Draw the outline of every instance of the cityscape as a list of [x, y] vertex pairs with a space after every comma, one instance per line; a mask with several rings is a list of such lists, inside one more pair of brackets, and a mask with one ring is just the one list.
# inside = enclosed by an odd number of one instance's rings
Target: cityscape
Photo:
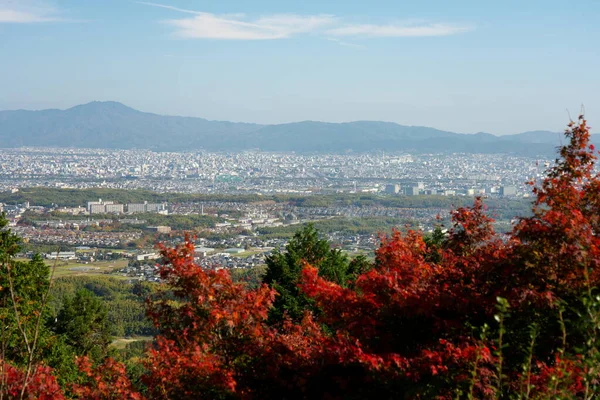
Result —
[[129, 150], [36, 148], [3, 149], [0, 153], [0, 191], [14, 190], [20, 187], [92, 188], [143, 189], [164, 193], [221, 193], [236, 194], [251, 193], [272, 194], [276, 193], [301, 194], [346, 192], [351, 193], [372, 193], [385, 192], [408, 195], [480, 195], [529, 196], [531, 188], [527, 183], [539, 179], [551, 163], [549, 159], [495, 154], [399, 154], [390, 153], [324, 154], [307, 155], [291, 153], [248, 152], [234, 153], [176, 153]]
[[[156, 152], [144, 150], [71, 149], [30, 147], [0, 150], [0, 190], [17, 195], [24, 188], [144, 190], [169, 198], [171, 194], [221, 195], [228, 197], [223, 200], [154, 201], [142, 198], [135, 202], [122, 202], [109, 198], [87, 199], [76, 205], [55, 204], [43, 206], [29, 202], [0, 204], [15, 231], [33, 244], [63, 246], [67, 251], [63, 257], [69, 258], [76, 248], [121, 249], [133, 250], [130, 255], [149, 253], [157, 240], [175, 244], [185, 231], [203, 232], [197, 246], [206, 249], [198, 259], [204, 267], [251, 268], [264, 263], [264, 258], [273, 248], [283, 248], [294, 226], [325, 221], [360, 221], [354, 224], [373, 224], [372, 228], [348, 231], [346, 226], [326, 228], [322, 233], [335, 245], [351, 254], [362, 251], [369, 255], [378, 247], [380, 233], [409, 226], [429, 232], [450, 217], [451, 208], [461, 204], [469, 204], [477, 195], [498, 202], [493, 205], [502, 210], [497, 222], [505, 229], [527, 206], [532, 188], [529, 182], [539, 181], [550, 164], [550, 159], [501, 154], [418, 154], [381, 152], [348, 154], [301, 154], [252, 151], [225, 153], [199, 152]], [[289, 195], [307, 198], [330, 195], [335, 201], [324, 204], [304, 205], [300, 202], [240, 201], [238, 196], [257, 195], [267, 200], [274, 195]], [[385, 204], [347, 200], [340, 202], [335, 196], [362, 196], [400, 200], [399, 204]], [[209, 218], [201, 226], [172, 224], [170, 218], [189, 215]], [[146, 268], [141, 276], [152, 280], [150, 264], [143, 264], [137, 268]], [[149, 214], [162, 215], [161, 220], [154, 223], [146, 220]], [[88, 252], [76, 252], [81, 261], [85, 261]], [[245, 249], [241, 257], [230, 249]], [[401, 204], [407, 198], [414, 198], [411, 204]], [[432, 199], [428, 205], [422, 202], [428, 197]], [[285, 234], [273, 237], [278, 230]], [[439, 203], [442, 196], [449, 200]]]
[[[204, 267], [251, 268], [264, 263], [264, 257], [273, 249], [285, 246], [291, 227], [323, 221], [363, 221], [355, 224], [374, 224], [371, 228], [348, 231], [346, 226], [327, 228], [322, 232], [332, 243], [350, 254], [362, 251], [369, 255], [378, 247], [379, 233], [408, 226], [430, 232], [443, 221], [448, 221], [452, 206], [471, 203], [476, 195], [499, 202], [494, 205], [502, 210], [498, 221], [507, 230], [511, 219], [526, 209], [532, 188], [529, 182], [537, 182], [551, 163], [549, 159], [495, 154], [416, 154], [379, 152], [358, 154], [308, 154], [259, 152], [217, 153], [206, 152], [172, 153], [132, 150], [31, 148], [2, 149], [0, 153], [0, 190], [17, 195], [24, 188], [82, 189], [146, 190], [168, 198], [170, 193], [228, 196], [223, 200], [154, 201], [146, 199], [134, 202], [122, 202], [109, 198], [88, 199], [80, 204], [67, 206], [59, 203], [43, 206], [29, 202], [0, 204], [16, 233], [32, 243], [64, 246], [67, 259], [76, 248], [123, 249], [133, 250], [132, 255], [148, 253], [158, 240], [174, 243], [172, 237], [180, 238], [184, 231], [202, 232], [205, 237], [196, 242], [199, 247], [213, 250], [202, 252], [201, 263]], [[306, 198], [331, 195], [335, 201], [321, 205], [283, 201], [239, 201], [238, 196], [261, 195], [266, 200], [273, 195], [291, 195]], [[335, 196], [362, 196], [400, 200], [399, 204], [384, 204], [347, 200], [340, 202]], [[200, 226], [179, 226], [170, 222], [170, 218], [189, 215], [209, 218]], [[162, 215], [160, 222], [153, 223], [146, 220], [149, 214]], [[230, 249], [246, 249], [242, 258]], [[430, 205], [420, 204], [427, 196], [434, 200]], [[77, 252], [84, 262], [88, 252]], [[142, 276], [150, 279], [149, 265]], [[401, 204], [407, 198], [416, 199], [410, 204]], [[512, 209], [507, 205], [512, 201], [519, 205]], [[273, 237], [278, 230], [286, 234]], [[439, 203], [442, 196], [449, 200]]]

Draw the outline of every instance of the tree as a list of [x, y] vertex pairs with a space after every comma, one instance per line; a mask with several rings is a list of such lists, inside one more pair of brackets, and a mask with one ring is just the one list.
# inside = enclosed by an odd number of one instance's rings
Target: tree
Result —
[[367, 377], [368, 381], [354, 379], [347, 383], [351, 394], [371, 384], [371, 393], [379, 392], [381, 396], [453, 398], [460, 394], [472, 398], [504, 398], [514, 394], [524, 398], [556, 398], [561, 396], [590, 399], [598, 396], [600, 305], [597, 298], [600, 281], [600, 176], [594, 172], [594, 147], [589, 145], [589, 128], [581, 116], [579, 121], [570, 124], [566, 134], [571, 142], [560, 150], [561, 157], [540, 186], [533, 189], [537, 197], [531, 217], [522, 218], [510, 234], [503, 237], [496, 235], [480, 198], [470, 208], [460, 208], [453, 213], [453, 226], [444, 240], [439, 234], [425, 242], [418, 232], [396, 233], [384, 240], [378, 252], [375, 268], [357, 279], [356, 290], [349, 290], [319, 277], [317, 269], [309, 267], [303, 271], [302, 291], [315, 301], [321, 311], [320, 320], [335, 332], [327, 349], [336, 352], [353, 344], [355, 357], [363, 365], [361, 376]]
[[301, 320], [295, 323], [286, 314], [280, 324], [272, 325], [267, 319], [277, 292], [265, 284], [253, 290], [243, 283], [234, 283], [226, 270], [204, 270], [194, 263], [194, 246], [188, 238], [185, 243], [173, 249], [162, 248], [165, 262], [159, 274], [166, 284], [164, 291], [148, 300], [148, 313], [160, 332], [144, 363], [148, 372], [143, 379], [152, 398], [192, 399], [201, 395], [207, 398], [301, 398], [322, 397], [325, 385], [338, 385], [327, 378], [336, 376], [327, 369], [348, 352], [333, 354], [323, 351], [328, 342], [327, 335], [313, 319], [309, 311], [305, 311]]
[[79, 383], [73, 384], [71, 388], [74, 396], [79, 399], [100, 400], [116, 399], [131, 400], [144, 400], [143, 396], [135, 390], [131, 382], [127, 376], [125, 366], [121, 363], [117, 362], [110, 358], [106, 359], [100, 364], [94, 368], [93, 363], [86, 357], [77, 358], [77, 364], [82, 374], [85, 378]]
[[362, 269], [366, 268], [366, 260], [362, 259], [356, 261], [351, 265], [346, 255], [339, 249], [332, 249], [330, 244], [327, 240], [319, 238], [319, 231], [311, 224], [307, 224], [304, 228], [294, 234], [293, 238], [288, 242], [283, 253], [277, 250], [266, 258], [267, 270], [263, 279], [263, 283], [268, 284], [278, 292], [273, 308], [270, 312], [270, 321], [275, 322], [281, 322], [285, 313], [297, 321], [301, 319], [305, 310], [314, 310], [312, 301], [301, 292], [298, 287], [301, 276], [301, 272], [305, 265], [309, 264], [317, 268], [320, 276], [345, 287]]
[[100, 301], [93, 293], [86, 289], [82, 289], [77, 291], [73, 297], [65, 299], [63, 305], [56, 318], [54, 325], [54, 331], [63, 338], [65, 342], [77, 356], [88, 356], [94, 360], [101, 360], [107, 355], [108, 347], [111, 339], [107, 316], [107, 310], [105, 304]]
[[38, 255], [28, 262], [19, 262], [12, 259], [20, 250], [20, 238], [7, 228], [8, 222], [3, 213], [0, 217], [0, 387], [0, 397], [25, 398], [62, 398], [62, 393], [50, 368], [43, 365], [42, 356], [51, 352], [54, 341], [44, 322], [48, 316], [47, 298], [50, 285], [50, 270]]
[[0, 218], [0, 299], [0, 342], [3, 359], [22, 365], [27, 363], [32, 353], [46, 337], [47, 331], [42, 321], [46, 318], [48, 311], [45, 302], [50, 283], [49, 278], [50, 273], [49, 269], [40, 257], [36, 256], [28, 262], [15, 261], [14, 257], [20, 250], [21, 239], [7, 228], [8, 222], [2, 214]]
[[43, 322], [49, 315], [45, 300], [49, 286], [49, 269], [38, 255], [28, 262], [13, 261], [9, 252], [4, 252], [5, 261], [2, 263], [0, 277], [0, 318], [2, 322], [0, 337], [0, 342], [2, 349], [3, 358], [19, 364], [27, 363], [31, 351], [42, 349], [47, 343], [49, 332]]

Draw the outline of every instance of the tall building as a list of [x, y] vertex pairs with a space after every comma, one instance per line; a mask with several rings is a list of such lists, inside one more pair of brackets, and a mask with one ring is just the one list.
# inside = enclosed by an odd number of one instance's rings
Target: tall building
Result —
[[87, 211], [90, 212], [91, 212], [92, 208], [92, 206], [97, 205], [101, 205], [103, 204], [102, 199], [97, 200], [99, 201], [91, 201], [87, 202]]
[[127, 212], [130, 213], [158, 212], [166, 210], [166, 203], [149, 203], [146, 201], [143, 203], [129, 203], [127, 206]]
[[117, 213], [123, 213], [124, 207], [122, 204], [116, 204], [112, 201], [103, 201], [100, 198], [99, 201], [92, 201], [87, 203], [88, 211], [91, 214]]
[[400, 191], [400, 185], [396, 184], [390, 184], [385, 186], [385, 193], [394, 194], [398, 194]]
[[158, 203], [152, 204], [154, 203], [147, 203], [146, 206], [146, 212], [155, 212], [164, 211], [166, 208], [166, 203]]
[[89, 204], [88, 206], [90, 215], [91, 214], [104, 214], [106, 210], [105, 209], [105, 205], [101, 203], [97, 203], [93, 204]]
[[405, 195], [410, 196], [415, 196], [420, 194], [420, 190], [418, 186], [410, 186], [403, 189]]
[[148, 203], [129, 203], [127, 206], [127, 212], [130, 213], [142, 213], [146, 212], [146, 204]]
[[105, 204], [105, 212], [108, 213], [123, 213], [124, 211], [124, 205], [122, 204]]

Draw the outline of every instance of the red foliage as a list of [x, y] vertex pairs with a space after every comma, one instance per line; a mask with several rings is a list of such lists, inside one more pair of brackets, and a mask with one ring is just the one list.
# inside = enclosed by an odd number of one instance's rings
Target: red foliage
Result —
[[103, 363], [95, 367], [87, 357], [82, 357], [77, 359], [77, 363], [80, 370], [87, 378], [86, 383], [73, 385], [71, 389], [74, 395], [79, 398], [92, 400], [115, 399], [142, 400], [143, 396], [136, 392], [133, 387], [127, 376], [124, 365], [110, 358], [106, 359]]
[[[52, 400], [61, 400], [65, 398], [63, 393], [56, 380], [51, 368], [47, 366], [39, 365], [34, 368], [32, 373], [28, 380], [24, 394], [22, 398], [27, 399]], [[25, 384], [26, 372], [0, 360], [0, 391], [6, 398], [11, 399], [21, 398], [21, 393]]]
[[[470, 393], [476, 398], [492, 398], [505, 388], [521, 388], [525, 382], [541, 395], [563, 392], [579, 395], [585, 370], [576, 359], [554, 358], [561, 335], [556, 318], [555, 302], [575, 300], [585, 288], [599, 284], [600, 241], [600, 178], [593, 173], [594, 150], [588, 146], [589, 130], [583, 117], [566, 132], [572, 143], [561, 149], [561, 159], [536, 191], [537, 198], [533, 217], [521, 219], [512, 232], [502, 237], [494, 233], [492, 219], [486, 216], [481, 198], [471, 208], [460, 208], [453, 213], [454, 225], [433, 263], [427, 255], [430, 251], [419, 232], [397, 233], [382, 239], [374, 268], [358, 278], [352, 288], [345, 288], [319, 277], [317, 269], [306, 266], [300, 287], [320, 308], [318, 319], [307, 313], [300, 324], [287, 321], [277, 328], [265, 323], [276, 292], [265, 285], [254, 291], [232, 281], [227, 271], [205, 271], [193, 262], [193, 244], [188, 240], [176, 249], [162, 249], [167, 262], [161, 269], [161, 277], [169, 290], [148, 301], [148, 314], [161, 332], [145, 363], [149, 373], [144, 377], [151, 398], [237, 397], [242, 398], [393, 398], [455, 398], [457, 392]], [[531, 368], [526, 376], [521, 372], [524, 355], [516, 349], [498, 347], [496, 339], [503, 330], [494, 321], [498, 297], [506, 298], [511, 305], [510, 332], [514, 341], [527, 340], [527, 325], [542, 315], [540, 343], [536, 343]], [[105, 378], [83, 365], [94, 385], [77, 393], [95, 398], [111, 395]], [[113, 364], [103, 367], [116, 381], [122, 397], [131, 388], [128, 382], [119, 379], [123, 371]], [[473, 330], [490, 323], [493, 335], [479, 339]], [[567, 383], [553, 388], [553, 377], [558, 377]], [[502, 355], [502, 372], [498, 373]]]
[[[244, 397], [273, 391], [276, 386], [293, 388], [296, 380], [302, 381], [302, 375], [290, 374], [296, 368], [308, 367], [313, 361], [315, 354], [311, 342], [320, 339], [321, 332], [309, 315], [300, 327], [287, 322], [279, 331], [265, 324], [275, 295], [274, 290], [264, 285], [256, 290], [248, 290], [243, 284], [233, 283], [227, 271], [205, 271], [193, 262], [193, 246], [190, 241], [174, 249], [162, 249], [167, 262], [161, 269], [161, 276], [170, 290], [148, 302], [148, 313], [161, 332], [156, 341], [156, 346], [149, 351], [146, 365], [150, 373], [144, 378], [154, 397], [197, 398], [198, 393], [204, 393], [208, 397], [214, 397], [220, 394], [235, 394]], [[289, 379], [279, 379], [287, 373]]]
[[[544, 396], [547, 398], [569, 398], [573, 396], [581, 396], [585, 391], [584, 374], [582, 369], [577, 360], [571, 360], [562, 358], [557, 355], [551, 365], [541, 362], [536, 362], [537, 373], [531, 376], [531, 384], [537, 388], [538, 396]], [[560, 386], [557, 382], [561, 382]]]
[[522, 262], [526, 265], [530, 283], [539, 291], [549, 291], [558, 296], [562, 296], [579, 291], [588, 285], [595, 286], [599, 283], [600, 239], [597, 234], [600, 230], [600, 178], [593, 170], [595, 158], [592, 146], [588, 146], [590, 135], [585, 119], [580, 118], [579, 123], [572, 122], [565, 135], [571, 139], [571, 143], [561, 149], [561, 159], [551, 171], [540, 187], [535, 187], [534, 192], [537, 196], [534, 211], [534, 217], [522, 219], [515, 228], [514, 236], [521, 241], [518, 251]]
[[[555, 316], [553, 308], [558, 299], [569, 300], [582, 294], [585, 287], [598, 285], [599, 240], [600, 180], [593, 172], [593, 150], [587, 146], [590, 131], [582, 118], [579, 124], [571, 124], [567, 134], [573, 141], [561, 150], [562, 159], [535, 192], [537, 196], [533, 218], [522, 218], [512, 233], [504, 237], [496, 236], [491, 225], [493, 220], [484, 215], [482, 202], [477, 198], [473, 207], [459, 209], [453, 213], [454, 226], [441, 252], [441, 261], [435, 265], [426, 261], [425, 245], [419, 233], [411, 232], [404, 236], [397, 231], [389, 238], [384, 238], [377, 254], [376, 268], [361, 276], [356, 283], [356, 290], [345, 289], [319, 277], [314, 267], [305, 269], [301, 287], [308, 295], [314, 298], [323, 311], [321, 321], [335, 329], [338, 346], [345, 346], [351, 337], [355, 352], [362, 359], [378, 360], [379, 371], [388, 370], [405, 377], [415, 378], [425, 387], [433, 381], [422, 372], [429, 370], [432, 376], [445, 374], [457, 387], [473, 364], [473, 345], [468, 339], [471, 335], [468, 326], [480, 326], [492, 320], [496, 310], [496, 300], [499, 296], [508, 299], [517, 325], [536, 315]], [[534, 380], [541, 381], [559, 366], [541, 362], [539, 371]], [[560, 367], [566, 369], [575, 383], [581, 378], [579, 371], [563, 361]], [[555, 325], [545, 327], [546, 341], [561, 337]], [[556, 340], [548, 347], [541, 346], [538, 357], [549, 358], [543, 351], [556, 348]], [[490, 377], [496, 373], [489, 369], [477, 375]], [[444, 385], [437, 384], [437, 395], [444, 395]], [[492, 356], [480, 360], [489, 364], [494, 361]], [[403, 361], [398, 364], [385, 362], [392, 359]], [[447, 357], [459, 353], [460, 357]]]

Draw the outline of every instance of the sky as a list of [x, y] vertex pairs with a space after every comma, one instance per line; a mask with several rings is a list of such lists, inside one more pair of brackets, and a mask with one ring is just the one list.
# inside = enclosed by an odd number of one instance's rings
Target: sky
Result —
[[96, 100], [118, 101], [139, 110], [161, 114], [201, 117], [206, 119], [266, 123], [280, 123], [309, 120], [337, 122], [361, 120], [380, 120], [467, 133], [511, 134], [531, 130], [562, 131], [570, 117], [576, 118], [583, 104], [590, 126], [600, 128], [600, 1], [510, 0], [495, 1], [479, 0], [320, 0], [156, 0], [151, 2], [122, 0], [0, 0], [0, 110], [66, 108]]

